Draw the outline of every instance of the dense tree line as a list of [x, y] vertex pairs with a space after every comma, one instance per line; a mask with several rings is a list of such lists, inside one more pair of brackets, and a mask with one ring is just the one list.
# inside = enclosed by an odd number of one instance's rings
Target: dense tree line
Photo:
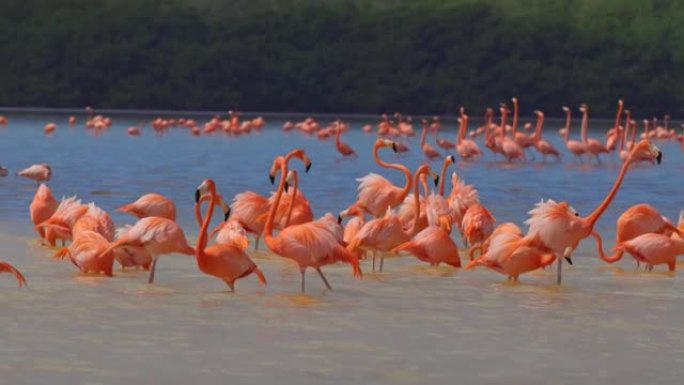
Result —
[[537, 108], [560, 115], [560, 105], [588, 102], [594, 114], [608, 115], [622, 96], [633, 110], [651, 114], [684, 112], [684, 2], [677, 0], [417, 0], [250, 0], [5, 0], [0, 3], [0, 45], [3, 55], [0, 65], [0, 106], [76, 107], [86, 105], [116, 108], [222, 109], [274, 111], [453, 113], [459, 104], [478, 110], [518, 96], [526, 110]]

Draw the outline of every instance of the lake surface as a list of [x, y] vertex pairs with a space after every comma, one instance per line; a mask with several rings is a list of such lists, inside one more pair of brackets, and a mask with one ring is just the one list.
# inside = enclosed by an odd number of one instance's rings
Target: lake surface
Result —
[[[523, 275], [518, 285], [489, 270], [460, 271], [449, 267], [432, 268], [409, 256], [387, 259], [384, 273], [371, 273], [369, 262], [363, 262], [364, 279], [355, 281], [347, 264], [324, 267], [334, 291], [326, 291], [315, 273], [309, 272], [306, 296], [299, 293], [299, 272], [293, 264], [264, 251], [249, 252], [268, 277], [268, 287], [259, 286], [254, 276], [239, 281], [233, 295], [220, 280], [199, 273], [193, 258], [174, 254], [160, 258], [155, 285], [146, 284], [146, 272], [115, 271], [115, 278], [81, 277], [70, 263], [52, 261], [52, 250], [40, 246], [29, 219], [28, 206], [35, 191], [35, 182], [11, 175], [0, 179], [0, 258], [14, 264], [27, 276], [30, 287], [18, 289], [12, 277], [0, 275], [0, 384], [270, 384], [590, 384], [680, 384], [684, 369], [684, 279], [659, 265], [653, 273], [637, 272], [630, 256], [611, 266], [597, 259], [593, 239], [584, 240], [574, 255], [575, 266], [564, 268], [564, 285], [557, 287], [552, 270]], [[56, 197], [76, 195], [109, 211], [118, 226], [134, 222], [134, 218], [112, 210], [150, 191], [171, 197], [178, 205], [179, 219], [193, 245], [198, 230], [192, 215], [195, 188], [205, 178], [213, 178], [226, 198], [248, 189], [264, 194], [272, 190], [267, 173], [273, 157], [297, 147], [304, 148], [314, 162], [310, 173], [301, 176], [301, 185], [317, 217], [328, 211], [338, 212], [355, 199], [356, 179], [373, 170], [400, 184], [404, 177], [392, 170], [381, 170], [371, 159], [373, 136], [360, 132], [362, 123], [376, 123], [377, 119], [355, 119], [344, 139], [359, 152], [358, 158], [341, 160], [333, 142], [280, 131], [285, 117], [269, 117], [263, 132], [237, 138], [220, 135], [193, 137], [186, 129], [176, 128], [158, 138], [147, 125], [141, 137], [126, 136], [125, 128], [153, 118], [145, 115], [112, 115], [115, 125], [100, 137], [84, 130], [82, 123], [69, 129], [65, 113], [9, 113], [9, 126], [0, 128], [0, 163], [14, 172], [33, 163], [49, 162], [54, 172], [49, 184]], [[620, 164], [613, 157], [605, 157], [602, 166], [579, 164], [566, 154], [563, 163], [533, 161], [522, 165], [505, 165], [489, 155], [472, 163], [459, 161], [454, 170], [479, 189], [481, 200], [499, 220], [522, 224], [533, 205], [543, 197], [569, 201], [583, 216], [595, 208], [611, 187]], [[663, 165], [633, 167], [616, 198], [597, 225], [608, 248], [613, 246], [616, 218], [633, 203], [648, 202], [674, 221], [684, 206], [684, 157], [677, 142], [662, 142]], [[413, 169], [423, 160], [417, 137], [410, 139], [411, 153], [399, 156], [385, 150], [383, 159], [403, 162]], [[562, 124], [553, 120], [546, 125], [546, 138], [564, 150], [557, 130]], [[46, 137], [41, 129], [50, 120], [60, 125], [55, 133]], [[443, 135], [452, 139], [456, 128], [452, 122]], [[603, 129], [611, 123], [593, 123]]]

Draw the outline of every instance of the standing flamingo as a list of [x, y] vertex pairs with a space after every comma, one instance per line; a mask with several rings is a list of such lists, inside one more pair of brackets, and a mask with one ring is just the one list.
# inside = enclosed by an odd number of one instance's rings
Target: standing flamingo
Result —
[[555, 157], [558, 162], [560, 159], [560, 152], [549, 142], [543, 139], [542, 138], [542, 127], [544, 123], [544, 116], [543, 112], [537, 110], [533, 112], [537, 115], [537, 124], [535, 130], [534, 138], [535, 142], [535, 148], [542, 154], [544, 162], [548, 154]]
[[539, 247], [545, 247], [554, 252], [558, 260], [558, 270], [557, 283], [561, 283], [561, 276], [562, 262], [560, 256], [564, 257], [571, 263], [570, 256], [581, 240], [590, 235], [596, 222], [606, 209], [616, 195], [630, 165], [640, 156], [651, 156], [660, 162], [662, 155], [658, 148], [647, 140], [642, 140], [632, 151], [628, 159], [624, 162], [613, 186], [608, 194], [601, 203], [592, 213], [585, 217], [580, 217], [578, 213], [566, 202], [557, 203], [551, 200], [541, 202], [528, 213], [532, 216], [525, 222], [530, 226], [527, 236], [535, 239]]
[[[579, 109], [583, 113], [581, 128], [581, 132], [582, 140], [586, 148], [586, 154], [593, 155], [599, 164], [601, 163], [599, 156], [599, 154], [609, 152], [605, 145], [597, 140], [592, 138], [587, 138], [588, 120], [588, 107], [586, 104], [582, 104]], [[621, 113], [621, 103], [618, 111]]]
[[536, 140], [534, 135], [528, 135], [522, 132], [518, 132], [518, 101], [516, 97], [513, 97], [512, 99], [514, 111], [513, 116], [512, 130], [511, 134], [514, 141], [524, 150], [535, 146]]
[[142, 196], [134, 202], [126, 204], [116, 209], [116, 211], [128, 213], [140, 219], [152, 216], [166, 218], [172, 221], [176, 221], [176, 207], [173, 201], [163, 195], [156, 193], [149, 193]]
[[51, 246], [56, 246], [56, 240], [61, 239], [63, 246], [66, 240], [72, 240], [72, 228], [78, 219], [88, 211], [88, 206], [82, 204], [80, 199], [75, 197], [63, 198], [59, 205], [51, 217], [35, 226], [36, 229], [45, 228], [45, 238]]
[[460, 127], [459, 128], [456, 146], [455, 146], [457, 154], [462, 158], [466, 160], [472, 159], [482, 155], [482, 152], [477, 144], [472, 140], [465, 138], [465, 133], [467, 129], [468, 123], [468, 116], [464, 113], [464, 109], [461, 107]]
[[109, 277], [113, 276], [113, 267], [114, 255], [113, 250], [108, 249], [109, 241], [96, 231], [88, 230], [79, 231], [78, 236], [74, 236], [74, 242], [68, 247], [64, 247], [56, 251], [52, 258], [60, 260], [68, 257], [75, 266], [84, 274], [93, 273], [97, 274], [102, 273]]
[[[50, 188], [46, 185], [41, 183], [37, 190], [29, 207], [31, 221], [35, 226], [51, 217], [56, 210], [59, 204], [52, 194]], [[41, 238], [45, 238], [45, 229], [41, 227], [37, 229]]]
[[103, 252], [98, 255], [98, 259], [107, 253], [118, 247], [127, 246], [132, 246], [143, 247], [154, 257], [150, 268], [148, 283], [154, 283], [155, 271], [158, 258], [162, 255], [173, 253], [179, 253], [192, 256], [195, 256], [195, 251], [188, 243], [184, 233], [180, 226], [172, 220], [161, 217], [146, 217], [141, 219], [131, 227], [127, 229], [126, 233], [117, 240], [111, 243]]
[[503, 154], [506, 158], [509, 163], [516, 159], [521, 160], [527, 160], [523, 148], [516, 142], [507, 136], [505, 128], [505, 118], [507, 113], [507, 109], [504, 105], [500, 108], [502, 116], [501, 137], [501, 142], [500, 146]]
[[214, 181], [210, 179], [206, 179], [198, 187], [195, 194], [196, 206], [200, 206], [200, 197], [207, 192], [210, 194], [210, 201], [207, 213], [202, 224], [195, 249], [195, 254], [200, 271], [206, 274], [214, 276], [222, 280], [234, 291], [234, 284], [237, 279], [244, 277], [253, 273], [257, 275], [258, 279], [261, 284], [266, 284], [266, 278], [258, 267], [242, 249], [233, 245], [217, 244], [207, 247], [208, 238], [207, 233], [208, 228], [214, 210], [214, 206], [218, 203], [216, 189]]
[[264, 230], [264, 240], [269, 248], [275, 253], [285, 258], [292, 259], [298, 264], [301, 275], [301, 291], [305, 292], [305, 272], [308, 267], [314, 268], [318, 273], [327, 289], [332, 289], [327, 279], [321, 270], [321, 266], [342, 260], [352, 264], [354, 275], [360, 278], [361, 272], [358, 261], [352, 253], [348, 253], [339, 243], [334, 235], [325, 229], [311, 222], [287, 227], [280, 232], [277, 236], [273, 236], [273, 224], [277, 208], [284, 189], [288, 171], [286, 162], [281, 162], [279, 169], [281, 176], [276, 194], [275, 202], [270, 208]]
[[422, 129], [421, 138], [420, 142], [421, 148], [428, 160], [432, 160], [437, 158], [441, 158], [442, 155], [433, 147], [429, 144], [426, 143], [428, 124], [427, 120], [422, 120]]
[[[438, 177], [425, 163], [416, 170], [413, 181], [415, 210], [413, 223], [409, 229], [405, 229], [404, 225], [397, 215], [393, 215], [389, 209], [383, 218], [377, 218], [368, 222], [363, 226], [354, 239], [348, 246], [349, 251], [363, 251], [365, 250], [387, 252], [401, 244], [409, 240], [419, 231], [420, 207], [419, 191], [418, 186], [421, 175], [429, 174], [435, 178], [435, 183], [438, 183]], [[381, 272], [384, 260], [384, 254], [381, 254], [380, 267]]]
[[26, 280], [20, 271], [10, 264], [6, 262], [2, 261], [0, 261], [0, 273], [8, 273], [13, 275], [16, 279], [20, 288], [24, 285], [28, 285]]
[[669, 271], [674, 271], [676, 266], [676, 256], [684, 254], [684, 239], [678, 234], [673, 234], [669, 236], [662, 234], [647, 233], [616, 245], [615, 250], [620, 253], [626, 251], [632, 255], [636, 260], [647, 264], [647, 269], [652, 270], [653, 265], [662, 264], [667, 264]]
[[378, 218], [383, 216], [386, 212], [388, 208], [393, 208], [401, 204], [410, 191], [411, 185], [411, 172], [407, 167], [401, 164], [387, 163], [380, 159], [378, 153], [380, 148], [384, 147], [395, 148], [395, 142], [383, 139], [377, 139], [374, 144], [373, 149], [373, 157], [375, 161], [380, 167], [387, 168], [396, 169], [404, 173], [406, 180], [404, 187], [397, 186], [385, 178], [375, 173], [371, 173], [361, 178], [356, 179], [359, 183], [357, 195], [358, 199], [354, 204], [358, 205], [374, 217]]
[[441, 122], [440, 122], [438, 117], [432, 117], [433, 122], [430, 126], [430, 129], [435, 132], [435, 137], [437, 145], [441, 148], [447, 152], [455, 147], [455, 143], [443, 138], [439, 138], [439, 131], [441, 130], [442, 126]]
[[571, 108], [564, 106], [562, 107], [566, 114], [566, 125], [564, 129], [564, 139], [567, 149], [576, 156], [578, 160], [582, 161], [581, 156], [587, 153], [587, 147], [584, 141], [570, 140], [569, 137], [570, 130], [571, 112]]
[[342, 142], [340, 138], [341, 134], [341, 128], [339, 122], [338, 123], [335, 128], [336, 134], [336, 147], [338, 151], [343, 157], [350, 156], [356, 156], [356, 153], [354, 149], [346, 143]]
[[39, 184], [43, 181], [49, 180], [52, 174], [51, 167], [45, 163], [40, 164], [35, 164], [16, 173], [20, 176], [35, 180]]
[[438, 266], [441, 262], [458, 268], [461, 267], [461, 263], [457, 246], [450, 236], [451, 228], [450, 218], [442, 217], [439, 225], [431, 225], [420, 231], [413, 239], [403, 243], [393, 249], [392, 252], [396, 253], [406, 251], [420, 260], [428, 263], [432, 266]]
[[608, 151], [613, 151], [617, 146], [618, 140], [620, 136], [621, 131], [622, 131], [619, 124], [624, 105], [623, 100], [618, 100], [618, 110], [616, 114], [616, 118], [613, 127], [606, 133], [607, 141], [605, 146]]

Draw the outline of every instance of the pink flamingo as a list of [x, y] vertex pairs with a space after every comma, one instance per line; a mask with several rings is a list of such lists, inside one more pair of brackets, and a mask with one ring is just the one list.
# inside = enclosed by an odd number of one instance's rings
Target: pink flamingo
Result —
[[439, 132], [442, 127], [441, 123], [436, 116], [432, 118], [433, 121], [429, 128], [435, 133], [436, 142], [438, 146], [447, 152], [455, 147], [455, 143], [443, 138], [439, 138]]
[[40, 164], [35, 164], [16, 173], [20, 176], [35, 180], [39, 184], [43, 181], [49, 180], [52, 174], [51, 167], [45, 163]]
[[418, 233], [413, 239], [403, 243], [393, 249], [393, 253], [405, 251], [413, 255], [420, 260], [428, 263], [432, 266], [437, 266], [442, 262], [457, 268], [461, 267], [461, 263], [459, 255], [458, 248], [450, 236], [451, 226], [449, 218], [441, 217], [439, 226], [433, 225], [427, 227]]
[[[41, 183], [39, 186], [29, 207], [31, 221], [35, 226], [51, 217], [57, 209], [59, 202], [54, 197], [50, 189], [47, 185]], [[37, 229], [38, 232], [41, 238], [45, 238], [45, 229], [41, 227]]]
[[677, 234], [673, 234], [669, 236], [663, 234], [647, 233], [621, 243], [615, 246], [616, 252], [622, 252], [626, 251], [632, 255], [636, 260], [647, 264], [647, 269], [652, 270], [654, 265], [663, 264], [667, 264], [670, 271], [674, 271], [676, 266], [676, 256], [684, 254], [684, 239]]
[[613, 151], [617, 146], [618, 140], [620, 136], [621, 130], [619, 123], [623, 109], [624, 104], [622, 100], [618, 100], [618, 109], [614, 125], [606, 134], [607, 138], [606, 147], [608, 151]]
[[464, 237], [466, 244], [476, 246], [481, 243], [491, 235], [494, 229], [496, 219], [481, 203], [475, 203], [467, 208], [461, 223], [461, 228], [463, 229]]
[[336, 132], [336, 147], [338, 151], [343, 157], [350, 156], [356, 156], [356, 152], [355, 151], [352, 147], [345, 143], [341, 141], [340, 137], [341, 135], [341, 128], [338, 121], [338, 123], [335, 130]]
[[64, 247], [56, 251], [52, 258], [62, 260], [67, 256], [75, 266], [84, 274], [93, 273], [98, 274], [102, 273], [109, 277], [113, 276], [113, 268], [114, 254], [112, 250], [108, 249], [109, 243], [102, 235], [95, 231], [89, 230], [84, 230], [79, 232], [78, 237], [74, 237], [74, 242], [68, 247]]
[[56, 240], [61, 239], [63, 246], [66, 240], [72, 240], [72, 228], [78, 219], [88, 211], [88, 206], [81, 204], [81, 201], [75, 197], [63, 198], [59, 205], [51, 217], [35, 226], [36, 229], [45, 228], [45, 238], [51, 246], [56, 246]]
[[[581, 132], [582, 140], [586, 148], [586, 153], [594, 156], [599, 164], [601, 163], [599, 156], [599, 154], [609, 152], [605, 145], [597, 140], [592, 138], [587, 138], [588, 118], [588, 107], [586, 104], [582, 104], [579, 109], [583, 115], [582, 119]], [[619, 107], [619, 113], [621, 113], [621, 107]]]
[[301, 291], [305, 292], [305, 270], [310, 267], [316, 270], [328, 290], [333, 289], [320, 268], [324, 265], [342, 261], [352, 264], [354, 276], [361, 277], [361, 272], [357, 258], [342, 247], [332, 233], [311, 222], [287, 227], [280, 232], [277, 236], [273, 236], [273, 224], [277, 208], [284, 189], [288, 172], [286, 162], [281, 162], [279, 170], [281, 175], [274, 204], [270, 208], [264, 230], [264, 240], [269, 248], [275, 253], [285, 258], [292, 259], [298, 264], [301, 275]]
[[[353, 251], [376, 250], [386, 252], [409, 240], [418, 232], [419, 227], [420, 204], [418, 186], [421, 175], [428, 174], [434, 177], [436, 183], [438, 176], [426, 165], [422, 165], [416, 170], [413, 183], [415, 211], [413, 225], [407, 230], [404, 229], [404, 225], [397, 215], [393, 215], [389, 209], [383, 218], [376, 218], [366, 223], [361, 229], [353, 240], [348, 246], [348, 250]], [[385, 255], [381, 255], [380, 266], [380, 272], [382, 269]]]
[[560, 152], [549, 142], [543, 139], [542, 138], [542, 128], [544, 121], [544, 116], [543, 112], [537, 110], [533, 112], [537, 115], [537, 122], [535, 130], [534, 138], [535, 142], [535, 148], [542, 154], [544, 162], [548, 154], [555, 157], [558, 162], [560, 159]]
[[561, 283], [561, 269], [562, 263], [560, 256], [564, 257], [571, 263], [570, 256], [581, 240], [590, 235], [596, 222], [606, 209], [616, 195], [630, 165], [641, 155], [650, 156], [660, 161], [662, 154], [657, 147], [645, 139], [632, 150], [628, 159], [624, 162], [613, 186], [608, 194], [597, 208], [586, 217], [580, 217], [576, 211], [566, 202], [555, 203], [552, 199], [545, 202], [540, 202], [534, 209], [529, 212], [531, 216], [526, 222], [529, 226], [529, 231], [526, 237], [533, 238], [539, 248], [546, 248], [556, 254], [558, 261], [558, 270], [557, 283]]
[[208, 228], [214, 210], [214, 206], [218, 203], [215, 183], [210, 179], [206, 179], [198, 187], [195, 194], [196, 206], [200, 206], [200, 197], [206, 193], [210, 194], [210, 203], [207, 209], [207, 213], [202, 224], [196, 246], [194, 251], [199, 269], [205, 274], [214, 276], [222, 280], [234, 291], [234, 284], [237, 279], [245, 277], [253, 273], [257, 275], [258, 279], [261, 284], [266, 284], [266, 278], [259, 268], [241, 248], [231, 245], [221, 244], [217, 244], [207, 247], [208, 238], [207, 233]]
[[514, 111], [513, 112], [512, 135], [513, 140], [524, 150], [535, 146], [536, 139], [534, 135], [528, 135], [517, 131], [518, 125], [518, 101], [516, 97], [513, 97], [512, 99]]
[[108, 213], [98, 207], [93, 203], [87, 204], [88, 210], [75, 222], [72, 228], [72, 232], [74, 240], [76, 239], [80, 232], [87, 230], [94, 231], [101, 235], [109, 242], [114, 241], [115, 231], [115, 225]]
[[564, 139], [567, 149], [572, 153], [582, 162], [581, 156], [587, 153], [587, 146], [584, 141], [570, 140], [569, 137], [570, 129], [571, 109], [563, 105], [563, 109], [566, 113], [566, 125], [564, 133]]
[[54, 123], [46, 123], [44, 127], [44, 133], [47, 134], [53, 133], [57, 128], [57, 125]]
[[422, 150], [429, 161], [437, 158], [441, 158], [442, 156], [436, 149], [429, 144], [426, 143], [427, 132], [428, 124], [427, 120], [422, 120], [422, 129], [421, 138], [420, 142]]
[[405, 175], [406, 181], [403, 187], [397, 186], [385, 178], [375, 173], [371, 173], [361, 178], [357, 179], [359, 183], [356, 203], [374, 217], [378, 218], [383, 216], [386, 212], [388, 208], [393, 208], [401, 204], [410, 191], [411, 185], [411, 173], [409, 169], [402, 164], [386, 163], [380, 159], [378, 153], [380, 148], [387, 147], [394, 149], [396, 145], [395, 142], [383, 139], [377, 139], [374, 144], [373, 149], [373, 157], [375, 161], [380, 167], [394, 169], [401, 171]]
[[467, 129], [468, 123], [468, 116], [464, 114], [464, 110], [465, 109], [461, 108], [461, 122], [458, 134], [456, 146], [456, 151], [458, 155], [462, 158], [466, 160], [472, 159], [482, 155], [482, 152], [477, 144], [472, 140], [465, 138], [465, 133]]
[[6, 262], [2, 261], [0, 261], [0, 273], [8, 273], [13, 275], [16, 279], [20, 288], [24, 285], [28, 285], [26, 280], [20, 271], [10, 264]]
[[502, 120], [500, 144], [502, 154], [505, 156], [508, 162], [511, 162], [516, 159], [521, 160], [526, 160], [526, 157], [523, 148], [519, 145], [512, 139], [508, 137], [505, 131], [505, 120], [507, 112], [507, 109], [504, 105], [500, 108], [502, 116]]
[[126, 204], [116, 209], [116, 211], [128, 213], [140, 219], [152, 216], [166, 218], [172, 221], [176, 221], [176, 207], [173, 201], [163, 195], [156, 193], [149, 193], [142, 196], [134, 202]]

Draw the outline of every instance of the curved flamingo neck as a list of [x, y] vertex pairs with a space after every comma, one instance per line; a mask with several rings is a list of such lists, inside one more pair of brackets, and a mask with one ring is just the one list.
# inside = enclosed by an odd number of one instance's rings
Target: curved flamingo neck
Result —
[[195, 216], [198, 227], [202, 228], [201, 227], [203, 223], [203, 220], [201, 212], [201, 204], [211, 198], [208, 194], [204, 194], [196, 204], [195, 203], [194, 212]]
[[442, 168], [440, 172], [440, 179], [438, 187], [438, 193], [440, 196], [444, 196], [445, 182], [446, 172], [448, 167], [451, 162], [449, 159], [449, 157], [445, 157], [445, 160], [442, 166]]
[[507, 110], [505, 109], [504, 108], [501, 112], [501, 133], [502, 137], [505, 137], [506, 135], [506, 126]]
[[[202, 224], [199, 235], [197, 241], [195, 249], [198, 258], [204, 255], [204, 249], [206, 246], [208, 239], [207, 230], [212, 217], [217, 198], [216, 190], [215, 185], [212, 180], [207, 183], [209, 184], [208, 188], [210, 193], [210, 203], [207, 209], [207, 213]], [[199, 209], [202, 199], [196, 203], [196, 207]]]
[[619, 100], [618, 104], [618, 108], [616, 116], [614, 125], [614, 129], [616, 132], [617, 134], [617, 130], [619, 129], [619, 123], [620, 119], [623, 109], [623, 104], [622, 100]]
[[272, 234], [273, 228], [273, 224], [278, 206], [280, 202], [284, 188], [288, 170], [287, 166], [284, 162], [280, 164], [281, 176], [276, 194], [275, 199], [271, 207], [265, 224], [263, 233], [264, 235], [264, 240], [269, 248], [275, 248], [274, 240]]
[[298, 191], [298, 175], [296, 171], [292, 170], [294, 179], [293, 190], [292, 196], [287, 215], [285, 224], [285, 228], [289, 226], [296, 200]]
[[607, 208], [617, 193], [629, 167], [634, 160], [634, 155], [636, 152], [636, 147], [633, 147], [628, 157], [624, 162], [621, 168], [618, 176], [611, 189], [608, 194], [597, 208], [589, 215], [585, 219], [592, 230], [594, 225], [598, 219]]
[[341, 146], [340, 138], [341, 134], [341, 131], [339, 127], [337, 127], [336, 132], [336, 146], [339, 150]]
[[567, 109], [566, 114], [565, 132], [564, 136], [564, 140], [566, 143], [569, 139], [570, 126], [571, 118], [571, 113], [570, 109]]
[[463, 114], [462, 119], [462, 127], [460, 141], [461, 143], [464, 139], [465, 141], [465, 134], [467, 130], [469, 119], [467, 115]]
[[632, 124], [632, 129], [630, 142], [630, 146], [634, 146], [635, 142], [637, 129], [636, 124]]
[[426, 165], [421, 165], [416, 171], [414, 178], [414, 195], [415, 211], [413, 224], [411, 226], [408, 231], [404, 231], [405, 234], [410, 237], [414, 236], [418, 231], [418, 227], [420, 215], [420, 208], [419, 187], [419, 183], [421, 175], [427, 173], [430, 168]]
[[620, 145], [620, 150], [621, 152], [624, 148], [625, 144], [627, 135], [630, 125], [631, 116], [629, 111], [627, 111], [625, 120], [626, 119], [623, 130], [621, 132], [621, 137], [620, 135], [621, 140]]
[[425, 145], [426, 141], [427, 129], [427, 125], [425, 124], [422, 125], [422, 130], [420, 142], [421, 147], [423, 147]]
[[518, 103], [517, 99], [513, 99], [513, 105], [514, 109], [513, 113], [512, 130], [512, 137], [515, 138], [517, 132], [518, 120]]
[[592, 231], [591, 235], [595, 237], [597, 247], [597, 251], [599, 255], [602, 260], [608, 263], [614, 263], [621, 259], [623, 255], [622, 251], [615, 252], [617, 253], [612, 256], [606, 256], [604, 252], [602, 244], [602, 240], [599, 234], [593, 231]]
[[581, 112], [583, 113], [581, 127], [581, 139], [584, 144], [588, 143], [587, 142], [587, 138], [588, 118], [588, 111], [589, 110], [585, 109]]
[[402, 200], [407, 196], [410, 190], [411, 186], [411, 173], [409, 169], [405, 166], [401, 164], [395, 163], [387, 163], [380, 159], [379, 154], [379, 149], [383, 144], [377, 141], [373, 148], [373, 157], [378, 165], [384, 168], [396, 169], [404, 173], [406, 181], [404, 186], [401, 191], [400, 198]]
[[544, 118], [543, 114], [538, 114], [537, 120], [537, 124], [535, 129], [534, 140], [538, 142], [541, 138], [543, 122], [544, 122]]

